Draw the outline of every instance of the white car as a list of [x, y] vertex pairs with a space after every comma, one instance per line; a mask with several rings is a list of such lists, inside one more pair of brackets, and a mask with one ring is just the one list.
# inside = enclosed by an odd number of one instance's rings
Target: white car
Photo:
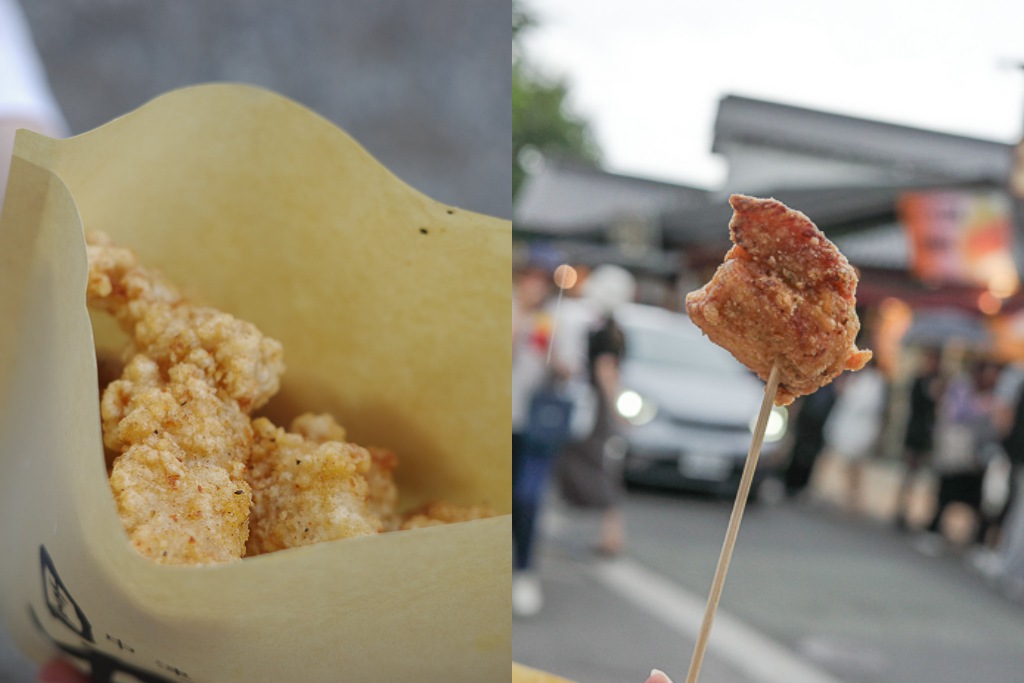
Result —
[[[615, 318], [625, 332], [627, 349], [621, 372], [621, 388], [615, 409], [630, 425], [622, 432], [626, 443], [622, 473], [627, 483], [706, 492], [719, 495], [735, 495], [752, 436], [752, 429], [764, 395], [764, 383], [723, 349], [712, 343], [685, 315], [650, 306], [632, 305], [617, 310]], [[788, 418], [786, 408], [774, 407], [769, 419], [753, 491], [779, 466], [778, 447], [786, 432]]]

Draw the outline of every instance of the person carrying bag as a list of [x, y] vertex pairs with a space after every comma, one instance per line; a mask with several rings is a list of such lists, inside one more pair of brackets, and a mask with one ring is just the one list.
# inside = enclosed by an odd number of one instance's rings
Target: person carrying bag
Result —
[[543, 598], [534, 555], [538, 519], [546, 485], [556, 453], [567, 437], [573, 404], [564, 394], [548, 361], [555, 321], [550, 311], [550, 294], [553, 283], [552, 276], [557, 260], [539, 253], [513, 275], [512, 376], [512, 519], [514, 566], [512, 593], [513, 613], [520, 617], [534, 616], [542, 608]]

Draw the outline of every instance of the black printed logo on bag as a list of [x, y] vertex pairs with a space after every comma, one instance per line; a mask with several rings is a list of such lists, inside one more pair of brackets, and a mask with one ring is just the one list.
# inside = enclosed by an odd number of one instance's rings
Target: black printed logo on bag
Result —
[[[95, 683], [120, 683], [124, 681], [143, 683], [186, 683], [191, 680], [186, 672], [156, 660], [155, 666], [173, 674], [176, 678], [169, 678], [112, 656], [97, 649], [92, 624], [58, 573], [54, 562], [45, 546], [40, 546], [40, 561], [42, 584], [45, 603], [51, 619], [45, 625], [30, 604], [29, 611], [38, 629], [58, 648], [67, 656], [78, 664], [87, 666], [86, 672]], [[132, 655], [136, 654], [135, 648], [120, 638], [106, 633], [105, 642], [112, 643], [121, 652]], [[76, 644], [69, 642], [75, 635], [80, 641]], [[54, 633], [46, 626], [56, 627]]]

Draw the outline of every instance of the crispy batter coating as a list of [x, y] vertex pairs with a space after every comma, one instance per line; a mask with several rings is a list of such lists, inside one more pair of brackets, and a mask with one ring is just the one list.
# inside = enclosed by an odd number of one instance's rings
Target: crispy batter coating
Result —
[[131, 445], [115, 462], [110, 482], [121, 519], [134, 547], [143, 555], [161, 563], [174, 564], [200, 564], [235, 561], [244, 555], [251, 495], [247, 483], [234, 481], [223, 468], [191, 458], [168, 437], [147, 443]]
[[776, 200], [734, 195], [729, 199], [735, 213], [729, 225], [734, 245], [709, 283], [686, 297], [686, 308], [692, 321], [700, 327], [711, 340], [727, 349], [741, 362], [766, 381], [775, 362], [780, 366], [780, 384], [774, 403], [784, 405], [827, 384], [845, 370], [860, 370], [872, 356], [871, 351], [858, 349], [854, 341], [861, 326], [855, 309], [856, 273], [845, 257], [804, 214], [790, 209]]
[[212, 383], [236, 401], [245, 412], [250, 413], [265, 404], [278, 390], [284, 369], [282, 348], [279, 342], [263, 335], [254, 325], [212, 308], [192, 305], [182, 297], [178, 289], [159, 274], [141, 267], [133, 251], [116, 245], [103, 233], [91, 232], [86, 235], [89, 266], [87, 297], [89, 305], [111, 313], [133, 340], [133, 352], [145, 353], [160, 365], [163, 372], [180, 363], [188, 363], [200, 369]]
[[147, 356], [138, 353], [125, 368], [121, 378], [111, 383], [103, 395], [101, 407], [105, 445], [112, 450], [123, 453], [135, 444], [171, 441], [186, 454], [187, 458], [223, 468], [233, 480], [242, 481], [253, 438], [250, 420], [233, 400], [221, 398], [196, 367], [186, 364], [172, 367], [166, 378], [161, 376], [158, 365]]
[[251, 498], [250, 489], [243, 476], [253, 434], [248, 419], [233, 400], [222, 401], [197, 368], [187, 365], [173, 366], [167, 378], [161, 376], [157, 363], [139, 353], [127, 364], [121, 378], [112, 382], [102, 396], [101, 409], [106, 447], [121, 454], [113, 462], [110, 483], [121, 520], [132, 542], [139, 552], [161, 563], [180, 564], [223, 562], [242, 558], [248, 533], [247, 521]]
[[140, 267], [137, 256], [131, 249], [117, 245], [108, 235], [99, 231], [86, 231], [86, 239], [89, 268], [87, 290], [87, 296], [89, 304], [112, 313], [127, 331], [131, 333], [131, 328], [141, 309], [158, 302], [169, 304], [179, 303], [183, 299], [177, 288], [158, 273], [148, 271]]
[[[394, 530], [397, 526], [398, 518], [396, 509], [397, 505], [398, 491], [392, 475], [398, 461], [395, 453], [385, 448], [375, 447], [367, 447], [371, 460], [369, 470], [364, 474], [368, 484], [367, 503], [370, 512], [379, 518], [385, 531]], [[318, 443], [333, 441], [346, 442], [346, 431], [330, 414], [321, 414], [305, 413], [295, 418], [290, 425], [290, 431]]]
[[234, 400], [222, 396], [197, 367], [187, 364], [175, 365], [164, 377], [157, 363], [144, 354], [135, 354], [120, 378], [109, 384], [100, 402], [105, 446], [119, 455], [113, 461], [110, 483], [121, 520], [134, 546], [144, 555], [164, 564], [187, 564], [221, 562], [243, 557], [248, 531], [248, 516], [252, 495], [244, 475], [253, 437], [249, 419]]
[[121, 520], [134, 546], [145, 555], [162, 563], [179, 564], [222, 562], [244, 556], [252, 494], [244, 475], [254, 439], [248, 413], [268, 400], [277, 391], [283, 367], [281, 344], [264, 336], [254, 326], [215, 309], [193, 306], [165, 278], [140, 266], [133, 251], [117, 246], [102, 232], [86, 235], [89, 264], [87, 299], [91, 306], [111, 313], [133, 340], [122, 376], [105, 387], [100, 403], [105, 446], [116, 455], [111, 468], [111, 485]]
[[252, 414], [278, 390], [283, 367], [281, 345], [250, 324], [214, 309], [192, 305], [160, 274], [141, 268], [133, 251], [116, 245], [104, 233], [87, 234], [89, 268], [88, 305], [112, 314], [131, 339], [123, 367], [106, 361], [99, 365], [120, 376], [103, 378], [100, 408], [105, 446], [110, 458], [110, 484], [122, 522], [134, 547], [146, 557], [167, 564], [200, 564], [238, 560], [246, 554], [257, 554], [324, 541], [479, 518], [495, 513], [482, 506], [465, 508], [436, 502], [403, 519], [397, 513], [398, 492], [392, 475], [398, 459], [388, 448], [364, 448], [347, 442], [345, 429], [329, 415], [304, 414], [293, 420], [290, 433]]
[[399, 529], [406, 530], [474, 520], [491, 517], [497, 514], [494, 510], [484, 505], [462, 506], [443, 501], [432, 501], [406, 515], [401, 524]]
[[290, 431], [316, 442], [321, 443], [328, 441], [347, 441], [347, 433], [343, 426], [338, 423], [333, 416], [327, 414], [305, 413], [293, 418], [290, 427]]
[[371, 446], [367, 448], [371, 458], [371, 466], [366, 475], [369, 490], [367, 502], [370, 510], [381, 520], [385, 531], [391, 531], [398, 528], [399, 518], [397, 511], [398, 491], [392, 474], [398, 463], [397, 455], [389, 449]]
[[252, 555], [319, 542], [379, 533], [383, 524], [370, 510], [368, 504], [369, 487], [365, 476], [371, 465], [371, 456], [366, 450], [353, 444], [336, 441], [317, 442], [275, 426], [264, 417], [252, 421], [255, 437], [248, 475], [253, 493], [253, 506], [247, 550]]

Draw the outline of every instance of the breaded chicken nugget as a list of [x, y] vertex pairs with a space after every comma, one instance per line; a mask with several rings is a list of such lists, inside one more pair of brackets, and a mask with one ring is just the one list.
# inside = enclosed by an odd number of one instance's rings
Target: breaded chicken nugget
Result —
[[338, 423], [332, 415], [324, 413], [320, 414], [314, 413], [303, 413], [293, 419], [290, 425], [290, 431], [300, 435], [312, 441], [320, 443], [327, 441], [347, 441], [347, 433], [344, 427]]
[[89, 305], [112, 314], [134, 343], [130, 353], [143, 353], [158, 363], [163, 372], [180, 363], [188, 363], [198, 368], [213, 384], [238, 403], [244, 412], [250, 413], [265, 404], [278, 390], [284, 369], [282, 348], [279, 342], [262, 334], [255, 325], [212, 308], [193, 305], [183, 298], [175, 286], [160, 275], [139, 265], [137, 257], [131, 250], [115, 245], [103, 232], [89, 232], [86, 237], [89, 268], [87, 299]]
[[399, 528], [405, 530], [487, 518], [497, 514], [494, 510], [484, 505], [461, 506], [444, 501], [432, 501], [406, 515]]
[[111, 382], [102, 393], [101, 408], [105, 446], [116, 454], [111, 470], [111, 486], [123, 524], [135, 548], [158, 562], [188, 564], [226, 561], [243, 557], [247, 538], [251, 493], [244, 475], [254, 439], [248, 412], [265, 403], [278, 388], [283, 367], [281, 344], [264, 336], [255, 326], [214, 309], [192, 306], [166, 279], [141, 267], [132, 251], [118, 246], [100, 232], [86, 235], [89, 263], [88, 304], [112, 314], [132, 340], [127, 363], [120, 378]]
[[247, 537], [251, 492], [244, 475], [253, 439], [250, 421], [233, 399], [221, 397], [197, 367], [186, 364], [172, 366], [164, 378], [156, 362], [139, 353], [127, 365], [122, 376], [107, 387], [100, 402], [106, 446], [119, 454], [113, 461], [110, 483], [122, 523], [134, 546], [145, 555], [161, 563], [182, 564], [222, 562], [243, 557]]
[[845, 257], [804, 214], [790, 209], [776, 200], [734, 195], [729, 200], [735, 212], [729, 226], [734, 245], [708, 284], [686, 297], [686, 308], [692, 321], [700, 327], [712, 341], [730, 351], [741, 362], [766, 381], [774, 364], [780, 365], [780, 383], [774, 403], [784, 405], [827, 384], [845, 370], [861, 370], [873, 353], [856, 348], [855, 340], [861, 326], [854, 306], [858, 276]]
[[131, 446], [115, 460], [110, 482], [121, 520], [134, 547], [143, 555], [159, 563], [174, 564], [201, 564], [237, 561], [243, 556], [248, 532], [247, 523], [251, 500], [248, 484], [231, 479], [224, 468], [190, 458], [169, 437]]
[[366, 447], [371, 457], [371, 465], [366, 477], [369, 489], [367, 503], [370, 511], [380, 519], [385, 531], [396, 530], [399, 520], [397, 512], [398, 490], [392, 474], [398, 463], [398, 456], [392, 451], [385, 448], [370, 446]]
[[[304, 414], [294, 420], [289, 433], [265, 419], [249, 417], [278, 390], [283, 367], [281, 345], [251, 324], [211, 308], [196, 306], [183, 298], [177, 288], [158, 274], [141, 267], [133, 251], [116, 245], [101, 232], [87, 235], [89, 265], [88, 304], [112, 314], [132, 340], [123, 369], [102, 391], [101, 410], [104, 444], [113, 457], [110, 482], [121, 520], [131, 541], [142, 554], [160, 563], [195, 564], [222, 562], [296, 546], [394, 530], [400, 526], [395, 480], [396, 454], [385, 448], [366, 449], [346, 441], [346, 430], [329, 415]], [[437, 502], [404, 519], [402, 529], [474, 519], [495, 514], [482, 506], [465, 508]]]
[[266, 417], [252, 420], [255, 438], [248, 476], [253, 492], [253, 506], [247, 550], [252, 555], [319, 542], [378, 533], [384, 528], [380, 520], [368, 507], [369, 487], [365, 476], [372, 464], [369, 451], [353, 444], [336, 441], [317, 442], [275, 426]]
[[183, 452], [187, 458], [223, 468], [234, 481], [243, 482], [245, 467], [253, 441], [250, 419], [233, 400], [219, 397], [216, 390], [195, 366], [184, 364], [172, 367], [164, 379], [155, 361], [139, 353], [127, 365], [121, 377], [109, 385], [101, 401], [101, 414], [105, 445], [112, 450], [122, 453], [133, 445], [168, 440], [173, 441]]
[[[370, 512], [379, 518], [385, 531], [393, 530], [397, 523], [397, 513], [396, 509], [398, 492], [393, 476], [398, 460], [396, 455], [388, 449], [377, 447], [367, 447], [372, 462], [365, 475], [368, 487], [367, 504]], [[300, 435], [311, 441], [321, 444], [330, 441], [346, 442], [347, 438], [346, 430], [330, 414], [321, 414], [305, 413], [295, 418], [290, 425], [290, 431]]]

